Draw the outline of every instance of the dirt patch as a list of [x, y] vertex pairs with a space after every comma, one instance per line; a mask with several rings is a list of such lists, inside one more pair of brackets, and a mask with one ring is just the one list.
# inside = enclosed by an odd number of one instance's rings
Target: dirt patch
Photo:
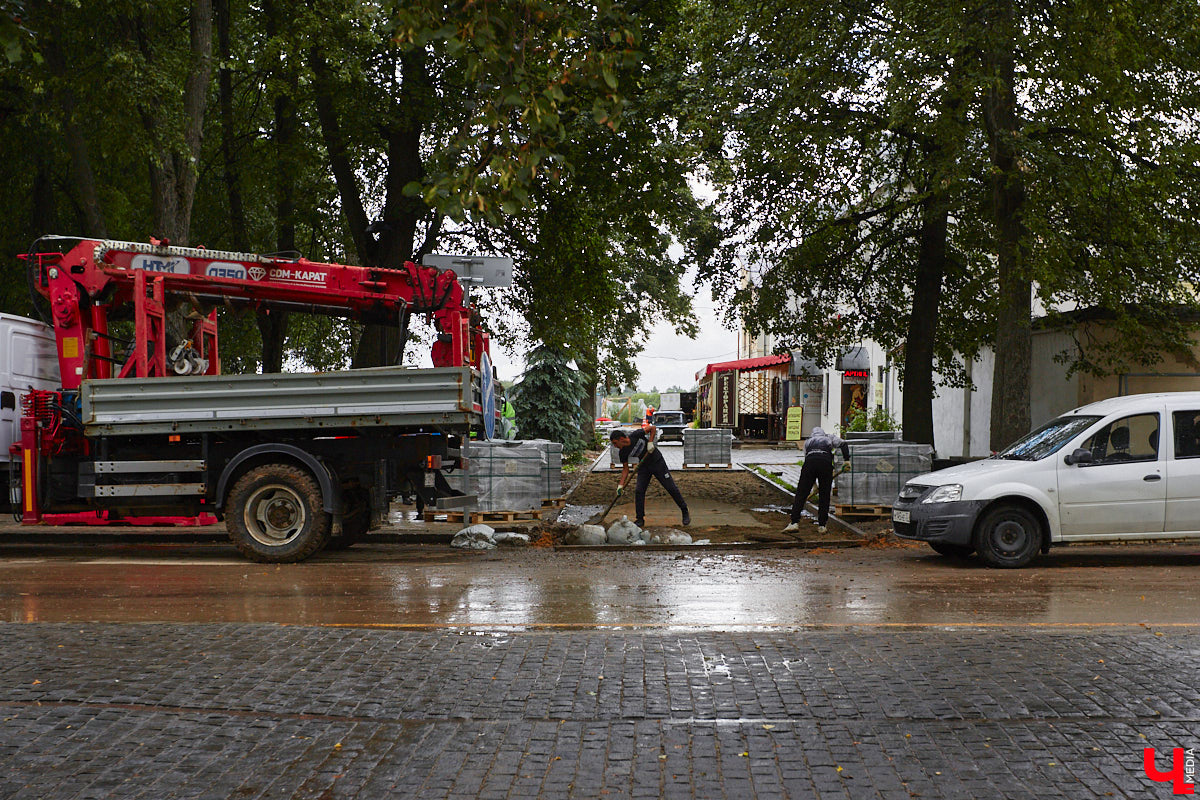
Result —
[[[743, 471], [690, 471], [676, 470], [671, 474], [686, 501], [692, 506], [693, 499], [717, 501], [750, 509], [777, 506], [790, 506], [790, 496], [765, 484], [762, 480]], [[590, 473], [575, 489], [567, 501], [577, 505], [602, 505], [612, 501], [621, 473], [613, 472]], [[647, 503], [656, 500], [672, 501], [659, 482], [652, 479], [647, 492]], [[632, 494], [632, 486], [628, 493]]]
[[589, 476], [592, 465], [603, 451], [589, 451], [584, 452], [578, 462], [564, 464], [561, 475], [561, 496], [565, 497], [571, 494], [579, 484]]
[[[741, 470], [676, 470], [671, 473], [689, 507], [692, 523], [685, 529], [681, 527], [680, 512], [668, 494], [656, 480], [652, 480], [646, 496], [645, 527], [652, 532], [667, 529], [685, 530], [695, 540], [707, 540], [715, 544], [736, 543], [754, 541], [751, 535], [781, 531], [787, 525], [791, 499], [788, 495]], [[599, 509], [613, 500], [620, 472], [590, 473], [567, 498], [570, 505]], [[781, 541], [825, 541], [847, 538], [832, 529], [824, 534], [818, 532], [815, 523], [802, 525], [798, 535]], [[633, 491], [631, 487], [621, 498], [605, 521], [606, 526], [624, 516], [633, 519], [635, 515]]]

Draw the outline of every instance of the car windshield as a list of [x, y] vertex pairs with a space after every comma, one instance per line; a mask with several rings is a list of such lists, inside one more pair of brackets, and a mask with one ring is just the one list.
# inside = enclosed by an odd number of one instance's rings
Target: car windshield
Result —
[[1069, 441], [1101, 418], [1097, 416], [1070, 415], [1058, 418], [1024, 437], [997, 454], [998, 458], [1017, 460], [1039, 460], [1055, 453]]
[[683, 424], [683, 417], [682, 413], [660, 412], [654, 416], [654, 424], [659, 425], [667, 424], [670, 425], [676, 425]]

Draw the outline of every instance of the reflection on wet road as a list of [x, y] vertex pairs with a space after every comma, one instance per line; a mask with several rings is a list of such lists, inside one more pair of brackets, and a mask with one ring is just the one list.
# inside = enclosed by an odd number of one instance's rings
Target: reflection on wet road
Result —
[[118, 545], [85, 547], [0, 547], [0, 619], [15, 622], [250, 622], [304, 625], [549, 629], [591, 627], [717, 629], [835, 625], [1198, 625], [1200, 551], [1194, 545], [1071, 548], [1054, 551], [1028, 570], [989, 570], [974, 562], [945, 559], [914, 548], [812, 552], [793, 550], [642, 552], [521, 550], [466, 554], [437, 547], [372, 546], [285, 566], [250, 564], [223, 546]]

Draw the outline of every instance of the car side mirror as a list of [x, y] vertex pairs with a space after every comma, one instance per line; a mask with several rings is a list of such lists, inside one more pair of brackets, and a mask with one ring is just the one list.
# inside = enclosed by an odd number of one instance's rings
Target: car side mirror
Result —
[[1069, 465], [1073, 465], [1090, 464], [1094, 462], [1094, 457], [1092, 451], [1082, 448], [1077, 448], [1063, 460]]

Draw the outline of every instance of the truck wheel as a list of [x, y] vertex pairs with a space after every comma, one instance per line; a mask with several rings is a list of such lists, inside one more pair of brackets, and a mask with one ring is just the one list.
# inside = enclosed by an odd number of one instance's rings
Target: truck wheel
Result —
[[236, 482], [229, 496], [226, 515], [227, 529], [234, 545], [249, 559], [260, 562], [281, 563], [302, 561], [317, 552], [327, 543], [330, 532], [330, 515], [323, 510], [319, 483], [305, 470], [295, 466], [280, 464], [268, 464], [250, 470]]
[[372, 516], [369, 492], [361, 488], [351, 488], [343, 491], [343, 506], [342, 529], [340, 534], [331, 536], [326, 546], [326, 550], [337, 550], [346, 549], [362, 539], [368, 532]]
[[1041, 525], [1032, 513], [1017, 505], [1000, 505], [987, 512], [980, 522], [975, 534], [975, 549], [987, 565], [998, 568], [1018, 568], [1026, 566], [1038, 552], [1042, 543]]
[[936, 552], [941, 555], [949, 557], [965, 558], [971, 555], [974, 551], [974, 547], [967, 545], [963, 545], [945, 542], [928, 542], [929, 546]]

